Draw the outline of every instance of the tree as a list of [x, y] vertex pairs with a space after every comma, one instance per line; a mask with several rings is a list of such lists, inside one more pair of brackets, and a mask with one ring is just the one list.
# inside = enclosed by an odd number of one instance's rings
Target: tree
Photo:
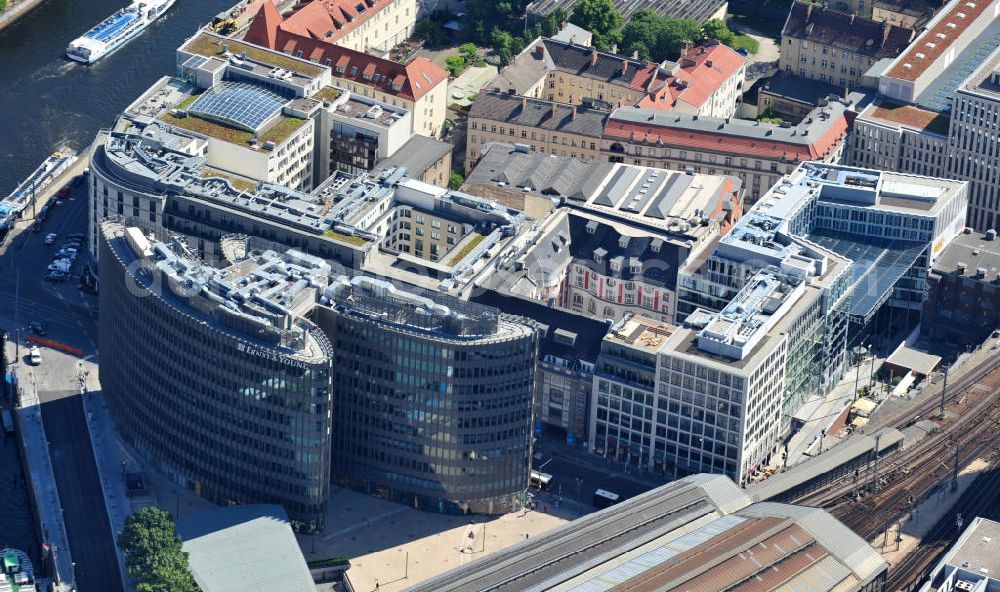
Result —
[[458, 48], [460, 55], [464, 58], [467, 63], [472, 64], [478, 60], [477, 46], [473, 43], [463, 43]]
[[457, 76], [466, 68], [466, 59], [460, 55], [453, 55], [446, 58], [446, 67], [453, 77]]
[[182, 551], [181, 540], [175, 530], [175, 524], [168, 513], [157, 507], [146, 507], [128, 517], [124, 528], [118, 535], [118, 546], [123, 550], [128, 576], [134, 581], [136, 592], [198, 592], [198, 588], [189, 569], [187, 553]]
[[509, 63], [511, 58], [514, 53], [515, 39], [511, 34], [494, 26], [491, 33], [491, 46], [493, 50], [500, 58], [501, 66], [505, 66]]
[[726, 45], [731, 45], [735, 35], [727, 26], [724, 21], [718, 19], [714, 19], [707, 22], [703, 28], [704, 36], [708, 39], [715, 39]]
[[696, 21], [688, 19], [665, 19], [664, 31], [656, 50], [655, 59], [659, 61], [664, 59], [675, 60], [679, 58], [685, 45], [690, 46], [701, 40], [702, 32], [700, 24]]
[[579, 0], [575, 6], [571, 19], [573, 23], [590, 31], [593, 35], [595, 45], [599, 48], [605, 50], [611, 50], [613, 45], [619, 44], [622, 40], [622, 29], [623, 19], [610, 0]]
[[460, 173], [454, 172], [450, 175], [448, 186], [449, 189], [454, 190], [459, 189], [464, 182], [464, 177]]
[[446, 44], [448, 40], [447, 35], [444, 31], [441, 23], [430, 19], [423, 19], [417, 23], [414, 33], [415, 36], [426, 41], [427, 44], [433, 47], [439, 47]]
[[637, 52], [641, 58], [659, 62], [665, 60], [677, 60], [685, 44], [692, 45], [703, 37], [702, 28], [697, 21], [686, 19], [663, 18], [647, 9], [636, 11], [631, 20], [623, 29], [622, 51], [627, 54]]

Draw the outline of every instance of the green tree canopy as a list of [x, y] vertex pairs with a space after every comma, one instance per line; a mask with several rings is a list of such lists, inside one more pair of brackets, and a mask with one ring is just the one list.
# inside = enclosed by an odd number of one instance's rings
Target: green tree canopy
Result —
[[118, 546], [124, 551], [127, 574], [134, 581], [136, 592], [198, 592], [199, 590], [189, 569], [187, 553], [182, 551], [180, 538], [176, 533], [174, 522], [168, 513], [157, 507], [146, 507], [131, 515], [126, 521], [125, 527], [118, 535]]
[[735, 36], [733, 32], [728, 27], [725, 22], [719, 19], [714, 19], [709, 21], [704, 25], [703, 30], [705, 37], [709, 39], [716, 39], [726, 45], [731, 45]]
[[575, 24], [590, 31], [593, 36], [595, 46], [603, 50], [611, 50], [613, 45], [621, 44], [622, 38], [622, 29], [623, 19], [610, 0], [579, 0], [575, 6], [570, 20]]
[[464, 182], [464, 177], [460, 173], [452, 172], [449, 178], [448, 188], [454, 190], [459, 189]]
[[635, 13], [630, 21], [623, 29], [622, 52], [626, 54], [638, 53], [638, 57], [658, 62], [678, 59], [685, 43], [691, 45], [702, 38], [702, 28], [697, 21], [686, 19], [663, 18], [646, 8]]

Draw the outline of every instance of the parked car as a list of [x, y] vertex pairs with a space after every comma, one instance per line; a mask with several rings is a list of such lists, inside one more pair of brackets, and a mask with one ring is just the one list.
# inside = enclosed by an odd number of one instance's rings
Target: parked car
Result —
[[57, 259], [50, 264], [47, 268], [48, 271], [55, 271], [68, 272], [72, 265], [71, 261], [67, 259]]
[[70, 185], [66, 185], [61, 187], [57, 193], [57, 197], [62, 198], [69, 196], [71, 189]]
[[50, 233], [45, 236], [44, 241], [43, 240], [44, 245], [50, 245], [54, 244], [58, 236], [56, 233]]
[[76, 240], [74, 239], [83, 240], [86, 236], [82, 233], [72, 233], [68, 235], [67, 234], [66, 239], [71, 240]]
[[49, 273], [44, 279], [51, 282], [61, 282], [67, 277], [67, 273], [64, 271], [54, 270]]
[[43, 336], [47, 334], [47, 331], [42, 323], [36, 321], [28, 322], [27, 328], [33, 333], [39, 336]]
[[33, 346], [30, 350], [29, 356], [29, 360], [32, 365], [39, 365], [42, 361], [41, 355], [39, 350], [37, 346]]
[[70, 181], [69, 185], [72, 187], [76, 187], [82, 184], [84, 180], [84, 179], [83, 175], [77, 175]]

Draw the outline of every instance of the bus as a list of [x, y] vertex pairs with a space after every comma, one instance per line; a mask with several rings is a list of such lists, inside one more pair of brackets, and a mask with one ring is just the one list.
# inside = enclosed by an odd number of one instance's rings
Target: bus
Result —
[[621, 501], [621, 496], [615, 493], [602, 489], [598, 489], [594, 492], [593, 501], [593, 505], [599, 508], [605, 508], [618, 503]]
[[532, 470], [530, 474], [530, 485], [540, 490], [547, 490], [551, 485], [553, 475], [538, 471]]

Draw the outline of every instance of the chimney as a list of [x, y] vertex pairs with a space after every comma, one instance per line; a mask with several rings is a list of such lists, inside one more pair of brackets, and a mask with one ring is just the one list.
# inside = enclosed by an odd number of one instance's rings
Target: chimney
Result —
[[570, 46], [574, 46], [575, 44], [575, 35], [572, 35], [569, 42]]
[[592, 66], [596, 65], [598, 58], [597, 49], [593, 47], [591, 49], [590, 58], [590, 62], [591, 66]]
[[635, 50], [632, 55], [632, 59], [637, 60], [639, 60], [639, 55], [637, 50]]
[[853, 25], [855, 18], [855, 13], [851, 13], [850, 18], [850, 24]]
[[887, 41], [891, 28], [891, 26], [887, 23], [883, 23], [883, 30], [881, 47], [884, 47]]
[[522, 112], [526, 110], [527, 108], [527, 98], [522, 96], [521, 101], [521, 108]]
[[627, 59], [622, 61], [622, 66], [621, 71], [623, 78], [628, 72], [628, 63]]
[[812, 10], [813, 10], [813, 6], [811, 3], [807, 5], [806, 17], [804, 21], [808, 22], [811, 16]]
[[554, 118], [556, 115], [557, 103], [552, 101], [551, 106], [551, 116]]
[[539, 45], [535, 48], [537, 56], [540, 58], [544, 58], [545, 52], [545, 48], [544, 44], [540, 43], [539, 44]]
[[577, 111], [577, 107], [576, 105], [572, 105], [571, 110], [571, 120], [575, 120], [575, 118]]

